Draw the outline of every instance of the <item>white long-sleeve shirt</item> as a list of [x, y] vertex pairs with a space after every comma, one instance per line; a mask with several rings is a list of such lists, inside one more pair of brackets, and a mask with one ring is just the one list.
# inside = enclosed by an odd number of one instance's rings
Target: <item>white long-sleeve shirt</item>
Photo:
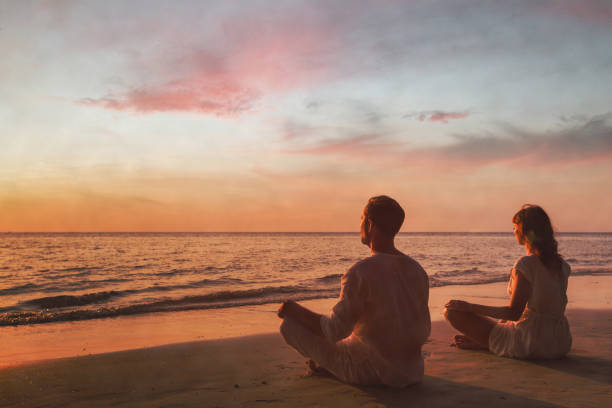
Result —
[[344, 347], [348, 347], [358, 360], [365, 359], [376, 365], [379, 377], [383, 383], [394, 386], [401, 386], [420, 381], [423, 375], [423, 361], [421, 353], [421, 347], [430, 334], [431, 325], [428, 304], [429, 288], [427, 275], [418, 262], [408, 256], [378, 253], [370, 257], [356, 263], [341, 278], [342, 287], [339, 301], [334, 307], [330, 315], [321, 317], [321, 328], [326, 338], [333, 342], [342, 342]]

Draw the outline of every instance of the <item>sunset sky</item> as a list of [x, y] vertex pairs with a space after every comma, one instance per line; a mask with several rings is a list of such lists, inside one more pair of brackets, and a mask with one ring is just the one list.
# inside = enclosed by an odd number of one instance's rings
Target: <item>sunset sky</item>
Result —
[[511, 217], [522, 203], [538, 203], [548, 210], [558, 231], [612, 231], [612, 2], [604, 0], [568, 1], [328, 1], [0, 1], [0, 231], [358, 231], [362, 207], [371, 195], [387, 194], [397, 199], [408, 213], [402, 231], [512, 231]]

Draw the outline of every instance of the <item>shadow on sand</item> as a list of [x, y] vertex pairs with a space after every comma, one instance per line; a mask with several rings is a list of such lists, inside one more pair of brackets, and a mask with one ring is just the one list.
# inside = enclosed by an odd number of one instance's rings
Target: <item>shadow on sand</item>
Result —
[[609, 333], [612, 322], [612, 310], [606, 309], [571, 309], [566, 312], [574, 339], [572, 349], [566, 358], [555, 360], [532, 360], [534, 364], [591, 380], [607, 385], [612, 385], [612, 361], [609, 356], [612, 349], [612, 338]]
[[556, 360], [532, 360], [531, 363], [573, 375], [578, 376], [608, 385], [612, 385], [612, 361], [597, 357], [577, 355], [571, 354], [564, 358]]
[[563, 407], [559, 405], [506, 392], [450, 381], [437, 377], [425, 376], [422, 383], [403, 389], [392, 389], [381, 387], [358, 387], [364, 392], [368, 394], [379, 403], [387, 407], [424, 407], [428, 406], [439, 407], [460, 407], [493, 406], [497, 408], [506, 407], [519, 407], [523, 408], [534, 407], [544, 408]]

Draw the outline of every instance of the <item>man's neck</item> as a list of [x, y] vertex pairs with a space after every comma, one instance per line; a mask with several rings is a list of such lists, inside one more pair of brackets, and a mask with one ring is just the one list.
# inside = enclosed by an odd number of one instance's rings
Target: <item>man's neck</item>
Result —
[[372, 241], [370, 245], [371, 252], [372, 256], [378, 253], [383, 253], [395, 255], [403, 254], [395, 248], [393, 240], [389, 241]]

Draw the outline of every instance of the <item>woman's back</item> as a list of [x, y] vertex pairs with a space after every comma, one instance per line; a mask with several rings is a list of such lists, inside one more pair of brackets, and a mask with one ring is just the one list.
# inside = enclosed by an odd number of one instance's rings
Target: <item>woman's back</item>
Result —
[[567, 301], [567, 297], [566, 293], [568, 284], [568, 279], [570, 272], [570, 266], [563, 260], [561, 260], [561, 271], [551, 271], [546, 267], [537, 255], [523, 256], [516, 264], [515, 269], [516, 273], [520, 273], [531, 283], [531, 294], [527, 302], [526, 311], [533, 312], [551, 317], [561, 318], [564, 314]]
[[519, 321], [498, 323], [490, 333], [489, 342], [490, 350], [499, 355], [517, 358], [558, 358], [568, 353], [572, 340], [568, 322], [564, 314], [567, 301], [566, 293], [570, 271], [570, 267], [565, 261], [561, 261], [561, 274], [549, 270], [541, 261], [537, 255], [528, 255], [519, 259], [512, 270], [512, 279], [516, 279], [516, 275], [520, 274], [528, 280], [531, 286], [531, 293], [524, 311]]

